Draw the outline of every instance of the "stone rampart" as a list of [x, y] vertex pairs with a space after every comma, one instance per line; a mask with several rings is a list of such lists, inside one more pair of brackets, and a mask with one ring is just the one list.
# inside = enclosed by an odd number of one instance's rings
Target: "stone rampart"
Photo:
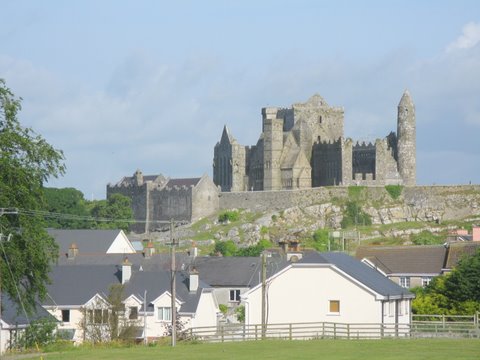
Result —
[[[410, 209], [409, 213], [413, 215], [428, 210], [435, 212], [443, 220], [458, 219], [480, 215], [480, 185], [460, 185], [456, 186], [422, 186], [404, 187], [400, 197], [396, 202], [392, 199], [384, 186], [361, 187], [360, 200], [371, 205], [375, 203], [378, 208], [395, 206], [395, 204], [404, 206]], [[222, 192], [219, 196], [219, 208], [224, 209], [241, 208], [256, 212], [275, 210], [281, 210], [297, 206], [301, 208], [317, 204], [346, 200], [349, 198], [349, 187], [336, 186], [334, 187], [323, 187], [300, 190], [261, 191], [239, 192]]]

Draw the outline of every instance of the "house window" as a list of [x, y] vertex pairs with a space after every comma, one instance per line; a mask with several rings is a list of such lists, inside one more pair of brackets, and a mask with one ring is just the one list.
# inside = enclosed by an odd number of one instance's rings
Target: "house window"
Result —
[[339, 313], [340, 311], [340, 301], [338, 300], [330, 300], [329, 303], [329, 312], [332, 313]]
[[408, 288], [410, 287], [410, 277], [400, 277], [399, 282], [399, 284], [401, 287]]
[[157, 307], [157, 320], [162, 321], [170, 321], [171, 319], [171, 307]]
[[70, 321], [70, 310], [68, 309], [66, 310], [62, 310], [61, 313], [62, 318], [62, 322], [67, 323], [71, 322]]
[[129, 313], [129, 318], [130, 320], [134, 320], [138, 319], [138, 307], [133, 306], [135, 307], [130, 307], [129, 310], [130, 310]]
[[230, 290], [230, 301], [239, 302], [240, 300], [240, 290]]
[[106, 309], [90, 309], [92, 310], [88, 310], [87, 315], [88, 323], [100, 324], [104, 324], [108, 323], [108, 310]]
[[432, 277], [422, 277], [422, 287], [425, 287], [429, 285], [432, 279]]

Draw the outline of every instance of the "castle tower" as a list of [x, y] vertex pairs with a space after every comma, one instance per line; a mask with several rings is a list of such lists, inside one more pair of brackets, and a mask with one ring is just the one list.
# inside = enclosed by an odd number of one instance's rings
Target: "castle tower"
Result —
[[283, 119], [277, 119], [277, 108], [263, 108], [262, 111], [264, 139], [264, 175], [263, 190], [278, 190], [282, 189], [281, 169], [280, 170], [281, 161], [281, 157], [283, 146]]
[[398, 170], [400, 175], [403, 180], [404, 185], [413, 186], [416, 184], [416, 132], [415, 107], [409, 92], [406, 89], [398, 105], [397, 131], [398, 143], [397, 142], [398, 165]]

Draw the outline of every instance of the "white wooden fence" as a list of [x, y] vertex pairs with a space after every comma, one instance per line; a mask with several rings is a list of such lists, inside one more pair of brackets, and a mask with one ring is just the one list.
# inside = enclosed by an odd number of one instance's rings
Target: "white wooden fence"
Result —
[[422, 337], [471, 337], [480, 338], [479, 315], [469, 316], [414, 315], [411, 324], [371, 324], [361, 323], [351, 324], [327, 322], [268, 324], [263, 330], [260, 324], [247, 326], [243, 324], [221, 324], [215, 327], [198, 327], [189, 329], [183, 334], [185, 339], [209, 342], [243, 341], [248, 340], [273, 339], [301, 340], [312, 339], [370, 339], [393, 338]]

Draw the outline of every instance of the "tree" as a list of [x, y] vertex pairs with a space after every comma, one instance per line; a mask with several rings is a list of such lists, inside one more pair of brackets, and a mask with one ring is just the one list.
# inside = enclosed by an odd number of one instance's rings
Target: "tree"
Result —
[[[98, 219], [95, 228], [104, 229], [119, 229], [128, 230], [129, 224], [133, 218], [133, 212], [131, 208], [131, 199], [121, 194], [116, 193], [109, 196], [107, 200], [99, 200], [91, 202], [91, 216]], [[114, 220], [116, 221], [102, 221], [102, 219]]]
[[8, 293], [12, 299], [22, 299], [27, 310], [31, 310], [37, 296], [44, 297], [46, 293], [45, 285], [47, 281], [51, 263], [58, 257], [58, 248], [54, 240], [47, 233], [44, 227], [44, 220], [38, 211], [42, 209], [44, 198], [44, 190], [43, 185], [50, 177], [57, 177], [65, 172], [63, 153], [53, 147], [31, 129], [22, 127], [17, 118], [17, 114], [21, 109], [21, 99], [15, 97], [11, 90], [7, 87], [4, 80], [0, 79], [0, 208], [18, 208], [18, 214], [3, 214], [0, 218], [0, 232], [4, 235], [10, 235], [10, 241], [2, 241], [0, 245], [0, 271], [2, 282], [2, 290]]
[[480, 311], [480, 284], [478, 279], [480, 279], [480, 249], [474, 255], [463, 258], [452, 272], [443, 276], [437, 276], [432, 281], [425, 289], [418, 289], [416, 292], [416, 297], [413, 303], [413, 309], [415, 313], [424, 314], [444, 314], [456, 315], [471, 314]]
[[[62, 216], [53, 216], [46, 219], [46, 226], [50, 228], [75, 229], [88, 229], [93, 227], [93, 222], [81, 218], [90, 217], [90, 213], [87, 207], [87, 203], [82, 192], [74, 188], [45, 188], [45, 210], [51, 213], [62, 214]], [[71, 217], [65, 217], [64, 214], [74, 215]]]

